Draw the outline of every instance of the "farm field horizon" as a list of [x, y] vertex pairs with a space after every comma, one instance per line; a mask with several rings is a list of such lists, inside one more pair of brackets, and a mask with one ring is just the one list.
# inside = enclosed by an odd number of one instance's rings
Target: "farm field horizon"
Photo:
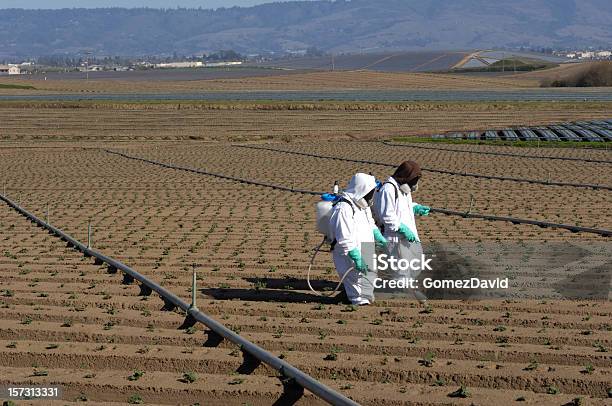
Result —
[[[88, 258], [55, 235], [25, 219], [11, 204], [19, 206], [103, 254], [123, 263], [190, 303], [193, 271], [197, 271], [197, 307], [216, 321], [359, 404], [384, 406], [469, 404], [608, 405], [612, 391], [611, 274], [612, 149], [555, 145], [447, 145], [420, 139], [434, 134], [612, 119], [612, 101], [582, 100], [411, 101], [181, 100], [27, 100], [28, 95], [185, 94], [190, 92], [368, 90], [476, 91], [505, 92], [538, 91], [539, 77], [534, 74], [491, 76], [364, 72], [303, 72], [284, 75], [187, 81], [57, 80], [18, 80], [36, 89], [0, 89], [0, 95], [17, 99], [0, 101], [0, 259], [0, 386], [61, 385], [64, 392], [60, 401], [15, 400], [14, 405], [97, 404], [318, 405], [327, 403], [306, 390], [303, 396], [273, 368], [255, 362], [228, 340], [215, 341], [215, 335], [202, 324], [182, 328], [185, 312], [165, 309], [162, 299], [94, 258]], [[507, 278], [513, 287], [500, 298], [472, 292], [458, 297], [429, 289], [426, 305], [406, 295], [380, 294], [372, 305], [361, 307], [345, 304], [340, 296], [320, 297], [308, 288], [308, 264], [322, 236], [317, 232], [315, 206], [337, 181], [342, 189], [356, 172], [369, 173], [384, 182], [400, 162], [415, 159], [424, 170], [414, 200], [432, 208], [430, 215], [416, 218], [423, 249], [448, 275]], [[311, 281], [315, 291], [331, 293], [339, 281], [329, 252], [321, 250], [313, 264]], [[609, 95], [609, 90], [569, 88], [549, 93]]]

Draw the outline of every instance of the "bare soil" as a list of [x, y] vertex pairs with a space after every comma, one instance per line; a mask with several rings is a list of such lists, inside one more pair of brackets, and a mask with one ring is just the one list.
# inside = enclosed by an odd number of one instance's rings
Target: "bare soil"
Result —
[[296, 71], [293, 75], [282, 72], [277, 75], [258, 76], [254, 74], [250, 77], [198, 80], [156, 80], [144, 81], [140, 80], [82, 79], [70, 79], [30, 80], [26, 77], [10, 81], [12, 83], [35, 86], [35, 91], [19, 91], [7, 89], [0, 89], [0, 94], [25, 94], [61, 92], [112, 93], [149, 92], [153, 93], [164, 92], [226, 91], [273, 90], [337, 90], [360, 89], [383, 90], [433, 89], [446, 90], [472, 89], [485, 90], [527, 88], [539, 86], [539, 81], [530, 78], [524, 79], [519, 75], [510, 78], [502, 77], [490, 78], [451, 74], [413, 73], [389, 73], [361, 70], [359, 71], [311, 72]]
[[0, 102], [0, 140], [67, 141], [113, 141], [190, 140], [209, 141], [296, 140], [317, 140], [336, 139], [353, 140], [390, 139], [401, 136], [429, 135], [451, 131], [483, 130], [511, 126], [548, 124], [583, 119], [609, 119], [612, 103], [533, 102], [459, 103], [410, 102], [402, 103], [318, 102], [314, 103], [274, 102], [267, 103], [241, 102], [129, 103], [82, 102], [66, 103], [41, 102]]
[[[520, 298], [503, 300], [431, 300], [427, 308], [407, 299], [379, 299], [373, 306], [358, 309], [313, 295], [305, 286], [305, 271], [313, 248], [321, 240], [314, 227], [314, 204], [318, 198], [150, 165], [103, 152], [101, 146], [152, 159], [226, 174], [315, 190], [328, 190], [337, 178], [343, 183], [356, 171], [370, 171], [382, 179], [391, 168], [267, 151], [254, 151], [225, 143], [129, 142], [97, 142], [86, 143], [14, 141], [0, 144], [0, 168], [7, 195], [38, 215], [85, 242], [88, 221], [92, 221], [94, 247], [126, 263], [188, 301], [192, 264], [197, 264], [199, 277], [198, 308], [256, 343], [359, 402], [368, 405], [508, 404], [522, 398], [527, 404], [564, 404], [578, 397], [592, 405], [607, 405], [611, 378], [610, 301]], [[147, 404], [271, 405], [282, 396], [282, 385], [275, 372], [262, 366], [247, 374], [240, 350], [226, 341], [215, 347], [204, 346], [208, 335], [201, 325], [193, 331], [177, 330], [185, 315], [160, 310], [163, 302], [155, 296], [139, 296], [139, 286], [122, 284], [121, 275], [111, 275], [5, 206], [0, 207], [0, 384], [59, 384], [65, 388], [64, 401], [44, 404], [69, 404], [85, 397], [92, 404], [124, 404], [137, 393]], [[437, 207], [466, 208], [474, 195], [475, 211], [610, 228], [610, 192], [506, 182], [426, 173], [417, 201]], [[424, 245], [444, 242], [462, 247], [482, 243], [483, 262], [490, 265], [507, 244], [539, 243], [535, 251], [522, 253], [530, 260], [510, 273], [526, 278], [525, 295], [529, 298], [529, 281], [547, 277], [551, 284], [568, 276], [562, 272], [549, 270], [543, 257], [552, 242], [574, 246], [603, 247], [602, 259], [610, 242], [598, 236], [433, 214], [418, 220]], [[458, 170], [467, 164], [470, 171], [602, 183], [612, 183], [606, 164], [588, 164], [389, 147], [380, 143], [333, 142], [272, 144], [275, 148], [392, 162], [415, 157], [425, 166]], [[334, 285], [337, 279], [328, 253], [317, 257], [314, 279], [319, 290]], [[91, 116], [91, 136], [102, 133], [97, 125], [116, 126], [123, 118], [109, 111], [103, 116]], [[576, 156], [608, 156], [606, 151], [568, 150], [560, 153]], [[469, 392], [468, 399], [449, 396], [463, 384]], [[307, 393], [298, 404], [321, 404], [320, 400]], [[192, 384], [181, 381], [186, 372], [196, 372], [197, 380]], [[74, 120], [74, 135], [86, 127]], [[140, 379], [128, 380], [137, 371], [145, 372]], [[133, 120], [141, 119], [144, 132], [146, 117], [132, 115]]]

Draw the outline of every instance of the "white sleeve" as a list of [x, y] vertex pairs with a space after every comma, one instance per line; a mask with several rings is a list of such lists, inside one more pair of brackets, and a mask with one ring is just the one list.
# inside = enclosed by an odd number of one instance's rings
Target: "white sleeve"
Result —
[[385, 184], [380, 192], [380, 196], [378, 200], [378, 211], [380, 219], [384, 226], [385, 230], [396, 231], [399, 229], [401, 222], [397, 214], [397, 200], [395, 195], [396, 191], [392, 184]]
[[337, 209], [331, 219], [331, 227], [333, 228], [336, 241], [336, 245], [334, 249], [341, 249], [343, 254], [346, 255], [355, 248], [359, 248], [359, 244], [357, 243], [355, 229], [355, 221], [354, 221], [352, 208], [346, 203], [339, 203]]

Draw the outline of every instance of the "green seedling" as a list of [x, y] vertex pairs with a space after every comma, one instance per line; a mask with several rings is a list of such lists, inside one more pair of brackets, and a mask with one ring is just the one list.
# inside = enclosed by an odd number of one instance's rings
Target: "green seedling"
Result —
[[344, 312], [354, 312], [358, 310], [358, 306], [351, 304], [349, 305], [348, 305], [341, 311]]
[[139, 394], [132, 394], [128, 399], [128, 403], [131, 404], [142, 404], [145, 402]]
[[431, 352], [427, 352], [424, 358], [418, 361], [420, 365], [427, 367], [432, 367], [435, 361], [435, 354]]
[[506, 338], [505, 336], [503, 337], [497, 337], [496, 339], [496, 343], [499, 344], [507, 344], [509, 340], [507, 336]]
[[34, 369], [32, 376], [39, 377], [44, 376], [48, 376], [49, 374], [47, 370], [42, 370]]
[[409, 344], [416, 344], [419, 342], [419, 338], [415, 336], [414, 336], [408, 331], [404, 331], [402, 334], [402, 338], [407, 340]]
[[143, 375], [144, 377], [144, 372], [139, 370], [137, 370], [131, 375], [126, 378], [130, 381], [135, 381], [139, 380]]
[[425, 314], [430, 314], [434, 312], [434, 310], [433, 308], [429, 303], [423, 310], [418, 313]]
[[585, 365], [584, 369], [581, 372], [585, 374], [592, 374], [595, 370], [595, 369], [593, 365], [589, 363], [590, 364]]
[[330, 353], [325, 356], [324, 359], [325, 360], [329, 361], [333, 361], [337, 360], [337, 354], [341, 352], [342, 350], [339, 348], [335, 346], [333, 346], [330, 351]]
[[181, 379], [181, 382], [186, 383], [191, 383], [195, 382], [198, 378], [197, 374], [194, 372], [188, 372], [184, 373]]
[[603, 344], [599, 343], [595, 343], [594, 346], [595, 347], [597, 348], [596, 352], [607, 352], [607, 349]]
[[461, 387], [455, 391], [448, 394], [449, 397], [456, 398], [467, 398], [471, 396], [471, 394], [467, 388], [463, 385], [461, 385]]

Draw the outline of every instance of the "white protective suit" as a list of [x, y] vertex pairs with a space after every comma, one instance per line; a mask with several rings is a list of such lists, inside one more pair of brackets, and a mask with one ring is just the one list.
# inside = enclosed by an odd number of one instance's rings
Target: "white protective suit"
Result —
[[[351, 180], [347, 189], [340, 195], [349, 202], [341, 201], [334, 205], [330, 219], [330, 236], [336, 243], [333, 252], [333, 258], [336, 269], [341, 279], [350, 269], [350, 274], [344, 279], [343, 284], [349, 300], [356, 305], [371, 304], [374, 300], [374, 290], [373, 283], [375, 276], [373, 270], [374, 239], [373, 230], [375, 226], [370, 207], [360, 208], [355, 203], [376, 187], [376, 181], [373, 176], [361, 173], [357, 173]], [[356, 248], [360, 249], [362, 257], [370, 270], [365, 276], [353, 269], [355, 262], [348, 256], [348, 252]]]
[[[383, 230], [383, 236], [387, 239], [388, 245], [388, 250], [391, 254], [400, 258], [412, 259], [413, 258], [420, 258], [422, 251], [421, 243], [411, 243], [406, 241], [398, 231], [401, 224], [406, 225], [414, 234], [419, 242], [420, 240], [418, 233], [413, 208], [416, 204], [412, 199], [411, 192], [405, 193], [400, 190], [399, 185], [393, 177], [389, 177], [380, 189], [375, 193], [373, 205], [374, 212]], [[407, 277], [417, 277], [416, 271], [409, 274], [405, 273], [398, 276]]]

